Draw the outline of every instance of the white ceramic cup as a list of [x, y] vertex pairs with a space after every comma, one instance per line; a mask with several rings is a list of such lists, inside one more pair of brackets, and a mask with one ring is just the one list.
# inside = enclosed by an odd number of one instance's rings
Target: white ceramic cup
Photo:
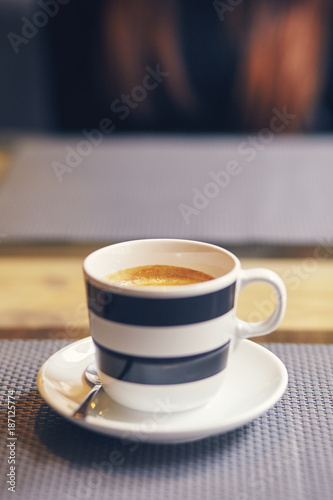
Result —
[[[105, 391], [116, 402], [132, 409], [149, 412], [168, 412], [189, 410], [207, 403], [219, 390], [226, 372], [229, 359], [241, 339], [268, 334], [277, 328], [283, 317], [286, 306], [286, 290], [282, 279], [271, 270], [259, 268], [243, 270], [237, 257], [221, 247], [196, 241], [173, 239], [146, 239], [119, 243], [102, 248], [89, 255], [84, 262], [84, 271], [87, 293], [91, 333], [96, 349], [96, 362], [99, 375]], [[105, 276], [123, 269], [154, 264], [179, 266], [198, 270], [213, 276], [213, 280], [187, 285], [156, 287], [123, 287], [111, 284]], [[244, 287], [256, 281], [266, 282], [273, 287], [276, 297], [276, 305], [270, 317], [260, 322], [250, 323], [236, 318], [235, 311], [237, 296]]]

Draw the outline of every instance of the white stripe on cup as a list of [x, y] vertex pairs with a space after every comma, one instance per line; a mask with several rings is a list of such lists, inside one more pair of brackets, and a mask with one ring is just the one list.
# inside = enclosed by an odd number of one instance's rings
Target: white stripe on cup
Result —
[[164, 357], [172, 357], [192, 355], [203, 353], [217, 348], [224, 344], [229, 340], [233, 333], [234, 323], [234, 308], [232, 310], [220, 317], [204, 322], [188, 325], [168, 327], [142, 327], [122, 324], [103, 319], [92, 312], [89, 313], [92, 338], [101, 345], [110, 349], [135, 356]]

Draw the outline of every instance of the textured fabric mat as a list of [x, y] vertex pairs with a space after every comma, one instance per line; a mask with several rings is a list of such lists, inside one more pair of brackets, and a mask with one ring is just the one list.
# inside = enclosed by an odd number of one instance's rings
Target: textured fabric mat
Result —
[[264, 134], [250, 137], [126, 137], [102, 138], [90, 135], [90, 140], [82, 133], [80, 137], [54, 138], [29, 138], [19, 140], [16, 146], [13, 165], [0, 187], [0, 237], [10, 241], [110, 242], [147, 237], [176, 237], [197, 239], [219, 243], [261, 243], [312, 244], [333, 242], [333, 142], [331, 137], [301, 137], [286, 138]]
[[[173, 445], [157, 445], [138, 443], [126, 444], [117, 439], [97, 434], [76, 426], [58, 415], [44, 403], [37, 391], [36, 378], [40, 366], [54, 352], [65, 345], [67, 341], [34, 340], [30, 341], [0, 341], [1, 423], [0, 498], [4, 500], [11, 498], [22, 500], [112, 499], [119, 500], [268, 500], [331, 500], [333, 488], [333, 382], [332, 377], [333, 345], [264, 344], [285, 363], [289, 373], [289, 386], [283, 398], [261, 417], [238, 430], [192, 443]], [[16, 494], [7, 491], [8, 455], [7, 395], [10, 390], [15, 390], [16, 410]]]

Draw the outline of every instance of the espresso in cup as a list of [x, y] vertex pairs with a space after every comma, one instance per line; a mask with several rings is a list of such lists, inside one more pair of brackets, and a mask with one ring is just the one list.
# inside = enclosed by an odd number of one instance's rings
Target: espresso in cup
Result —
[[106, 276], [104, 277], [112, 284], [126, 287], [141, 286], [174, 286], [196, 284], [214, 279], [212, 276], [201, 271], [185, 267], [166, 265], [145, 265], [124, 269]]
[[[219, 392], [229, 365], [229, 357], [234, 355], [240, 342], [245, 338], [268, 334], [278, 326], [284, 314], [286, 303], [286, 293], [283, 281], [273, 271], [265, 269], [242, 269], [239, 259], [227, 250], [209, 243], [175, 239], [146, 239], [119, 243], [96, 250], [85, 259], [84, 268], [91, 333], [94, 343], [98, 374], [105, 390], [112, 400], [133, 410], [157, 413], [169, 412], [186, 411], [206, 404]], [[257, 281], [262, 281], [272, 286], [276, 296], [276, 306], [270, 317], [257, 323], [248, 323], [236, 317], [235, 308], [237, 296], [243, 288]]]

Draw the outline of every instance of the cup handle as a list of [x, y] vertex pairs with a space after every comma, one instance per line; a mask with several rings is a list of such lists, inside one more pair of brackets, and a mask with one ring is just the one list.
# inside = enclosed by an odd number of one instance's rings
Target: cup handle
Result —
[[236, 327], [235, 336], [237, 340], [269, 334], [277, 328], [283, 318], [286, 309], [287, 297], [286, 287], [282, 279], [274, 272], [268, 269], [262, 268], [253, 268], [255, 269], [241, 270], [240, 279], [238, 285], [238, 293], [247, 286], [258, 281], [267, 283], [273, 287], [276, 297], [276, 305], [272, 314], [266, 320], [255, 322], [246, 322], [236, 317]]

